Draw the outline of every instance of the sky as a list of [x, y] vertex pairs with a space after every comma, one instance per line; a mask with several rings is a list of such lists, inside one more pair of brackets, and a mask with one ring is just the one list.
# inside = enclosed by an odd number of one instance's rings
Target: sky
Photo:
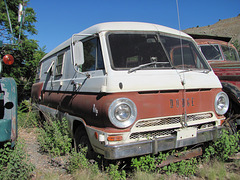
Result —
[[[27, 6], [33, 8], [36, 14], [37, 22], [35, 24], [38, 34], [30, 37], [29, 38], [38, 40], [41, 48], [45, 46], [45, 51], [49, 52], [63, 42], [71, 37], [73, 33], [78, 33], [87, 28], [93, 25], [104, 22], [121, 21], [132, 21], [153, 23], [162, 25], [177, 29], [183, 30], [191, 27], [212, 25], [221, 19], [221, 20], [238, 16], [240, 13], [240, 0], [30, 0]], [[178, 3], [180, 22], [180, 29], [179, 26], [177, 7], [177, 1]]]

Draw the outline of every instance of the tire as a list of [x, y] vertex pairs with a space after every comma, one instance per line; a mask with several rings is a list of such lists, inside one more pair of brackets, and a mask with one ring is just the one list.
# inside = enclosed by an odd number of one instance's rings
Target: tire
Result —
[[87, 151], [86, 156], [87, 159], [94, 159], [96, 156], [96, 154], [93, 149], [89, 140], [86, 130], [82, 127], [79, 126], [76, 130], [76, 131], [74, 135], [74, 147], [78, 153], [79, 152], [81, 151], [81, 148], [83, 148], [87, 147]]

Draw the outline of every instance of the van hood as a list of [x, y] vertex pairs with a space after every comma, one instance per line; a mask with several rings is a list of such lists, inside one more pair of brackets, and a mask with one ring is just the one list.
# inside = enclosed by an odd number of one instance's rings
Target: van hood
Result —
[[141, 70], [130, 73], [123, 71], [119, 71], [109, 72], [106, 83], [105, 91], [109, 93], [118, 92], [146, 91], [163, 90], [170, 90], [191, 89], [195, 89], [218, 88], [222, 88], [221, 84], [219, 80], [215, 74], [211, 71], [207, 73], [200, 70], [195, 71], [183, 70]]
[[208, 61], [210, 65], [213, 69], [217, 68], [222, 69], [236, 69], [234, 68], [239, 69], [240, 67], [240, 62], [238, 61], [217, 61], [211, 60], [213, 61]]

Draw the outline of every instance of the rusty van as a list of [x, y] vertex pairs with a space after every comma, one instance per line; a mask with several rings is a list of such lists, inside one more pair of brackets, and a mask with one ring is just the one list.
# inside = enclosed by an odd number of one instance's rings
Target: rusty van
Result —
[[80, 144], [87, 145], [91, 151], [102, 155], [107, 159], [118, 159], [148, 154], [155, 154], [162, 151], [193, 145], [210, 141], [218, 137], [225, 119], [223, 115], [228, 109], [229, 102], [228, 97], [222, 90], [221, 83], [207, 62], [191, 37], [183, 32], [159, 25], [147, 23], [131, 22], [109, 22], [95, 25], [73, 36], [51, 51], [40, 61], [36, 81], [32, 88], [32, 99], [36, 104], [40, 112], [44, 117], [49, 115], [67, 119], [69, 123], [69, 128], [76, 147]]
[[3, 77], [1, 76], [2, 66], [2, 61], [7, 65], [11, 65], [14, 61], [14, 59], [12, 55], [8, 54], [3, 57], [3, 60], [0, 61], [0, 145], [2, 146], [4, 143], [9, 142], [11, 143], [11, 147], [14, 147], [17, 139], [18, 134], [17, 133], [17, 87], [16, 83], [14, 79], [10, 77]]
[[[240, 67], [240, 62], [238, 53], [236, 49], [230, 41], [232, 37], [225, 37], [205, 35], [195, 34], [190, 34], [195, 40], [200, 48], [203, 54], [209, 63], [214, 72], [218, 77], [223, 87], [223, 91], [226, 92], [229, 98], [229, 109], [225, 115], [226, 117], [231, 118], [229, 122], [234, 132], [239, 129], [240, 125]], [[237, 124], [237, 130], [235, 125], [233, 124]]]

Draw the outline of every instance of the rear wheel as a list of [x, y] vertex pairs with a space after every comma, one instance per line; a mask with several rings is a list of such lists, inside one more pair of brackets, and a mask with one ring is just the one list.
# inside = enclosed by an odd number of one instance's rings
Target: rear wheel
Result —
[[87, 148], [86, 157], [89, 159], [93, 159], [97, 156], [96, 155], [92, 147], [87, 134], [86, 130], [82, 127], [79, 126], [76, 130], [75, 134], [74, 135], [74, 146], [77, 152], [80, 152], [81, 148], [85, 148], [85, 147]]

